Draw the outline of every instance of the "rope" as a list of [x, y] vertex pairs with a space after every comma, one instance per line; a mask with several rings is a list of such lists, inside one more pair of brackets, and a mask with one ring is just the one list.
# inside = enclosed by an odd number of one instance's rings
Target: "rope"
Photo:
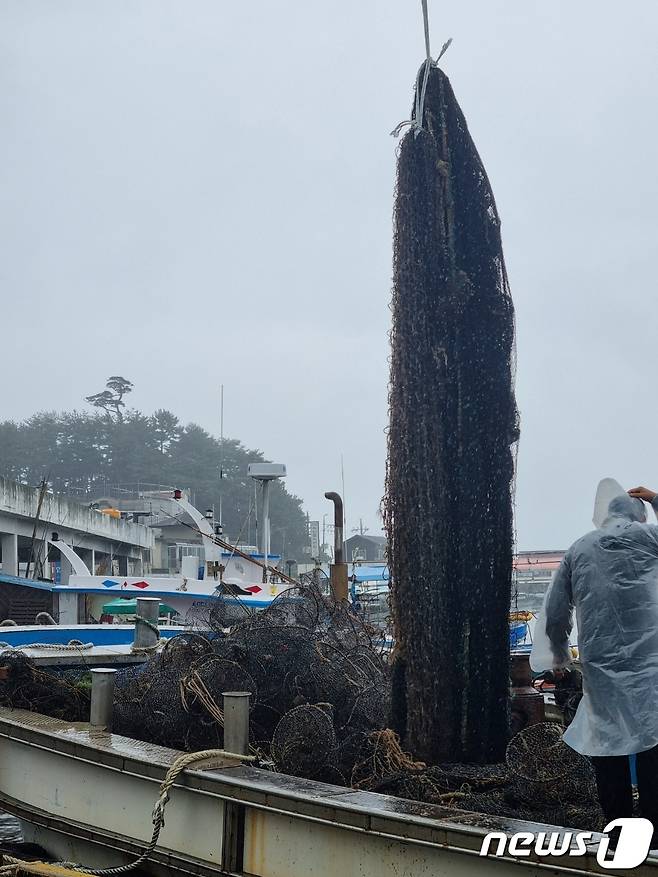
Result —
[[39, 643], [32, 643], [19, 646], [14, 646], [4, 641], [0, 641], [0, 649], [8, 649], [14, 651], [22, 651], [26, 649], [35, 649], [65, 651], [77, 651], [88, 650], [94, 647], [94, 642], [83, 643], [79, 640], [73, 639], [67, 644]]
[[35, 618], [35, 624], [39, 625], [44, 623], [48, 625], [57, 625], [57, 623], [50, 613], [43, 611], [37, 614]]
[[392, 136], [398, 137], [404, 127], [408, 125], [414, 129], [415, 137], [422, 131], [425, 96], [431, 67], [436, 67], [452, 42], [452, 37], [444, 43], [435, 62], [431, 55], [428, 9], [427, 0], [421, 0], [422, 8], [426, 57], [423, 63], [423, 78], [421, 86], [416, 89], [414, 118], [399, 123], [391, 132]]
[[189, 767], [196, 762], [210, 758], [224, 758], [249, 762], [257, 761], [255, 756], [243, 755], [228, 752], [222, 749], [214, 749], [182, 754], [171, 764], [161, 785], [159, 795], [152, 812], [153, 831], [151, 839], [143, 853], [134, 861], [126, 865], [113, 868], [92, 870], [78, 864], [67, 862], [58, 862], [57, 865], [100, 877], [110, 877], [130, 872], [144, 863], [150, 856], [157, 844], [160, 833], [165, 824], [164, 812], [169, 799], [170, 791], [178, 776]]
[[155, 651], [160, 647], [161, 643], [160, 641], [161, 635], [159, 628], [148, 619], [139, 615], [135, 615], [135, 621], [141, 623], [153, 632], [156, 636], [156, 641], [154, 644], [147, 646], [137, 646], [133, 643], [131, 650], [134, 653], [139, 653], [143, 652], [146, 653]]

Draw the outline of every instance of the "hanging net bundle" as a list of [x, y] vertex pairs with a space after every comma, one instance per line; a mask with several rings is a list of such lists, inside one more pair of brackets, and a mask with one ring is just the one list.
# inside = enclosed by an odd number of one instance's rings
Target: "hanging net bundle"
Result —
[[[395, 211], [387, 484], [384, 507], [390, 554], [392, 610], [397, 646], [392, 685], [393, 725], [415, 756], [428, 763], [501, 761], [508, 740], [509, 616], [512, 570], [514, 447], [519, 434], [513, 386], [514, 315], [502, 251], [500, 222], [489, 180], [447, 76], [435, 66], [430, 67], [420, 119], [415, 121], [399, 146]], [[423, 64], [416, 87], [420, 90], [426, 70]]]

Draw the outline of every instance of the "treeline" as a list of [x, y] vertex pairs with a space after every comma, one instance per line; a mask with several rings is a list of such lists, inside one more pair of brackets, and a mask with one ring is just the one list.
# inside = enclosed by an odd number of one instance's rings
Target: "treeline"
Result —
[[[149, 416], [135, 409], [122, 412], [119, 418], [97, 412], [41, 412], [20, 423], [9, 421], [0, 422], [0, 474], [15, 481], [36, 485], [45, 477], [56, 492], [88, 502], [95, 497], [102, 497], [119, 485], [129, 488], [153, 484], [192, 489], [195, 505], [202, 510], [213, 507], [218, 512], [220, 500], [220, 467], [224, 473], [221, 482], [223, 531], [232, 539], [255, 540], [254, 483], [247, 475], [247, 463], [264, 461], [262, 452], [245, 448], [238, 440], [224, 439], [223, 445], [197, 424], [182, 425], [172, 412], [162, 409]], [[274, 482], [271, 498], [271, 543], [273, 552], [300, 560], [307, 542], [305, 517], [300, 499], [288, 493], [282, 483]]]

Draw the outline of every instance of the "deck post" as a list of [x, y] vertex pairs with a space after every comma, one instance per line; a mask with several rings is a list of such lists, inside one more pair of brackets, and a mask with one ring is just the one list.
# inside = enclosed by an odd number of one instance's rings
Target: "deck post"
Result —
[[90, 725], [91, 729], [111, 731], [112, 727], [113, 704], [116, 670], [108, 668], [92, 668], [91, 673], [92, 683], [91, 692]]
[[224, 722], [224, 749], [228, 752], [243, 755], [248, 755], [249, 739], [249, 721], [250, 691], [234, 691], [232, 692], [223, 692]]
[[152, 648], [157, 645], [158, 640], [157, 627], [159, 618], [160, 598], [140, 597], [136, 599], [137, 609], [137, 617], [135, 623], [135, 631], [133, 647], [136, 649], [147, 649]]

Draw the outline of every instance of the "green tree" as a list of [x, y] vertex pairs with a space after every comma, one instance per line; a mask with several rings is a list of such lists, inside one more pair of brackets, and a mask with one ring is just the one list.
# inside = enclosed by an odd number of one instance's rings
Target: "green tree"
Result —
[[122, 398], [133, 390], [133, 385], [130, 381], [121, 376], [110, 376], [106, 382], [106, 389], [90, 396], [85, 397], [85, 400], [91, 404], [106, 411], [108, 416], [114, 415], [119, 422], [123, 422], [123, 416], [122, 409], [126, 407]]
[[[217, 517], [221, 516], [225, 534], [234, 539], [256, 542], [256, 518], [261, 519], [260, 508], [256, 508], [254, 483], [247, 475], [248, 463], [265, 461], [263, 452], [250, 450], [234, 439], [225, 439], [223, 445], [199, 425], [192, 423], [183, 427], [173, 412], [161, 408], [150, 416], [130, 408], [119, 419], [110, 412], [40, 412], [20, 423], [0, 422], [0, 474], [23, 483], [37, 485], [46, 474], [54, 491], [88, 501], [106, 494], [109, 489], [120, 484], [136, 490], [138, 484], [152, 483], [191, 489], [194, 503], [201, 509], [214, 508]], [[300, 499], [287, 493], [284, 483], [273, 484], [271, 499], [271, 546], [273, 552], [299, 559], [307, 540], [305, 519]], [[220, 479], [220, 466], [224, 477]]]
[[151, 417], [151, 426], [156, 444], [160, 454], [165, 455], [170, 455], [173, 446], [180, 438], [182, 430], [179, 420], [173, 413], [165, 409], [157, 409]]

